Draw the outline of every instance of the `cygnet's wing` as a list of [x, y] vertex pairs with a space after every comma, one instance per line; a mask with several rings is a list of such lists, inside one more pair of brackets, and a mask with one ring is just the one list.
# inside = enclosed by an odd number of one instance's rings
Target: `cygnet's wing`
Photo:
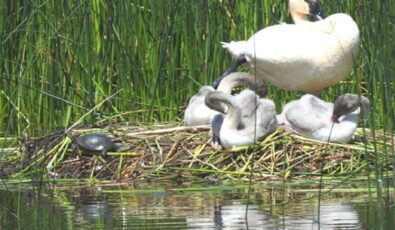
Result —
[[331, 110], [332, 108], [329, 103], [324, 102], [317, 98], [312, 96], [313, 97], [302, 97], [298, 102], [294, 104], [286, 111], [285, 116], [290, 125], [297, 131], [306, 132], [310, 133], [315, 131], [323, 127], [328, 125], [330, 122]]
[[237, 104], [242, 111], [242, 114], [250, 114], [255, 112], [257, 105], [259, 102], [259, 98], [255, 92], [249, 89], [244, 89], [238, 94], [234, 95], [235, 100]]
[[205, 99], [206, 95], [210, 92], [215, 91], [213, 87], [209, 86], [203, 86], [196, 95], [195, 95], [190, 99], [187, 107], [184, 113], [184, 120], [186, 125], [196, 125], [209, 124], [212, 117], [216, 112], [208, 108], [205, 104]]
[[260, 131], [262, 136], [266, 136], [277, 128], [278, 123], [277, 118], [274, 102], [268, 99], [261, 99], [260, 98], [259, 103], [257, 110], [257, 127]]
[[235, 102], [235, 103], [239, 109], [240, 109], [241, 113], [240, 123], [238, 127], [239, 129], [243, 129], [246, 127], [250, 127], [255, 125], [255, 115], [259, 102], [259, 100], [254, 91], [247, 89], [245, 89], [238, 94], [234, 96]]
[[215, 89], [211, 86], [202, 86], [199, 91], [196, 95], [192, 96], [190, 100], [189, 101], [188, 106], [194, 103], [198, 103], [203, 102], [204, 105], [204, 100], [206, 95], [210, 92], [215, 91]]
[[276, 129], [277, 125], [276, 113], [274, 104], [271, 100], [265, 99], [259, 99], [255, 92], [249, 89], [245, 89], [237, 95], [234, 96], [236, 104], [239, 108], [241, 112], [241, 118], [240, 123], [238, 126], [238, 130], [242, 130], [247, 133], [256, 132], [258, 139], [272, 132]]
[[298, 100], [294, 100], [294, 101], [289, 102], [284, 105], [283, 105], [281, 113], [278, 115], [277, 116], [278, 124], [281, 125], [288, 125], [288, 123], [286, 119], [286, 114], [289, 109], [290, 108], [294, 105], [298, 103]]

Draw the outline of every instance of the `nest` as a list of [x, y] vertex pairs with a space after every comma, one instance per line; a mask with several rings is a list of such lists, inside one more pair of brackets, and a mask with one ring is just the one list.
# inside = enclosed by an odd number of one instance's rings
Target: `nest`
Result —
[[[75, 128], [67, 136], [61, 132], [53, 133], [44, 137], [25, 142], [21, 149], [19, 157], [5, 159], [2, 164], [20, 165], [10, 177], [16, 178], [20, 177], [24, 178], [39, 173], [58, 178], [113, 180], [159, 178], [173, 179], [196, 178], [248, 180], [251, 173], [254, 181], [287, 179], [298, 176], [337, 175], [353, 174], [371, 170], [379, 163], [383, 170], [392, 170], [393, 162], [393, 156], [382, 151], [386, 146], [387, 141], [393, 142], [393, 137], [379, 136], [381, 141], [373, 141], [369, 139], [370, 131], [366, 129], [357, 131], [353, 143], [349, 144], [328, 143], [313, 140], [278, 129], [262, 141], [254, 145], [229, 149], [213, 150], [210, 144], [209, 126], [192, 127], [178, 127], [177, 123], [145, 126], [112, 126], [112, 128]], [[73, 146], [73, 137], [88, 133], [101, 133], [111, 137], [120, 148], [117, 152], [109, 152], [107, 157], [103, 158], [98, 154], [84, 152]]]

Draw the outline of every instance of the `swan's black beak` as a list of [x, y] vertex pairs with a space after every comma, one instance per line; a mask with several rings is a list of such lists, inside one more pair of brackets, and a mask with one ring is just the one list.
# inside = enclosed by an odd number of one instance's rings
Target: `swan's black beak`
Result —
[[320, 6], [316, 1], [310, 0], [304, 0], [308, 3], [310, 11], [310, 16], [311, 14], [314, 18], [314, 19], [318, 21], [318, 20], [322, 20], [324, 17], [324, 16], [321, 10]]

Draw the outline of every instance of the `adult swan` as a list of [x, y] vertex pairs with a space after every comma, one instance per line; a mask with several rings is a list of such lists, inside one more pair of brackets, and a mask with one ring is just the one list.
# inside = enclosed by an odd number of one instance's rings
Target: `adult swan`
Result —
[[359, 30], [355, 22], [348, 14], [338, 13], [329, 16], [322, 20], [314, 22], [303, 21], [305, 23], [289, 24], [281, 24], [267, 27], [259, 31], [246, 41], [233, 41], [229, 43], [222, 43], [223, 47], [238, 59], [236, 64], [232, 66], [214, 83], [214, 88], [229, 73], [234, 71], [239, 64], [247, 63], [251, 67], [255, 67], [257, 76], [264, 81], [267, 81], [280, 88], [290, 90], [295, 90], [318, 95], [321, 89], [337, 83], [345, 77], [351, 70], [354, 56], [357, 52], [359, 45]]

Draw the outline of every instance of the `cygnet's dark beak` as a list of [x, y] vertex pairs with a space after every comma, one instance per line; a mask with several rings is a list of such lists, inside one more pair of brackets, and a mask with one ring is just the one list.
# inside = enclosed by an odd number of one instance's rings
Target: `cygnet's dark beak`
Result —
[[321, 10], [320, 6], [316, 1], [310, 0], [305, 0], [308, 4], [309, 5], [310, 13], [314, 18], [314, 19], [318, 21], [319, 20], [323, 20], [324, 16], [324, 15]]
[[338, 122], [339, 117], [334, 114], [332, 114], [331, 119], [332, 124], [333, 123]]

